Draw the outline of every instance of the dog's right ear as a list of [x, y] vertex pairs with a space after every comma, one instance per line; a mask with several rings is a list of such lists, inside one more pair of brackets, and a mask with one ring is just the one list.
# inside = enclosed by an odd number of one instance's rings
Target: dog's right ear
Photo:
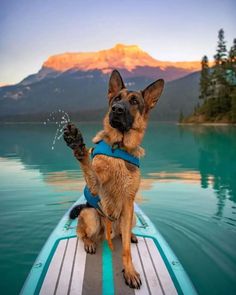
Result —
[[110, 77], [108, 91], [108, 98], [109, 100], [115, 96], [121, 89], [125, 88], [125, 86], [123, 82], [122, 78], [120, 74], [117, 70], [113, 70], [113, 71]]
[[163, 79], [159, 79], [151, 84], [142, 91], [141, 91], [145, 102], [146, 108], [146, 112], [147, 112], [155, 106], [160, 97], [164, 87], [164, 81]]

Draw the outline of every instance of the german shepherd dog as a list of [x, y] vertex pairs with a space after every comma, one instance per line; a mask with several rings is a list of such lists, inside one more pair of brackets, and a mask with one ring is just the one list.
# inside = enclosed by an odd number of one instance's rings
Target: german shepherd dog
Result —
[[[134, 210], [134, 200], [140, 184], [140, 172], [138, 167], [122, 159], [110, 157], [105, 155], [98, 155], [91, 160], [89, 151], [84, 144], [82, 136], [79, 130], [70, 122], [64, 130], [64, 138], [68, 146], [72, 148], [75, 156], [80, 163], [88, 188], [93, 196], [99, 195], [103, 211], [106, 214], [102, 216], [95, 208], [84, 205], [74, 207], [69, 215], [73, 218], [78, 216], [77, 234], [84, 243], [84, 248], [87, 253], [94, 254], [96, 250], [96, 245], [102, 238], [107, 238], [108, 244], [114, 236], [121, 235], [122, 239], [122, 259], [124, 268], [123, 273], [126, 284], [133, 288], [139, 289], [142, 284], [139, 273], [137, 273], [133, 265], [131, 255], [131, 242], [137, 242], [137, 239], [131, 230], [135, 223]], [[117, 70], [114, 70], [110, 77], [108, 91], [108, 96], [109, 108], [104, 120], [104, 128], [94, 137], [93, 142], [97, 143], [102, 140], [112, 147], [122, 149], [134, 156], [139, 158], [144, 155], [144, 150], [140, 145], [144, 136], [150, 111], [156, 104], [162, 92], [164, 85], [164, 81], [160, 79], [151, 84], [142, 91], [131, 91], [127, 90], [120, 74]], [[109, 218], [114, 218], [112, 223]]]

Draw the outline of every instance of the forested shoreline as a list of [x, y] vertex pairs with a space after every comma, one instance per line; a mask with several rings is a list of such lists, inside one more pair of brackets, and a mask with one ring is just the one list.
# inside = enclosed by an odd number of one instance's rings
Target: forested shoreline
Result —
[[216, 53], [214, 56], [214, 61], [213, 66], [209, 67], [209, 61], [207, 55], [203, 56], [201, 63], [201, 71], [199, 87], [199, 102], [195, 107], [191, 115], [185, 117], [183, 113], [180, 113], [179, 120], [180, 123], [236, 123], [236, 39], [233, 40], [233, 44], [228, 52], [225, 39], [223, 28], [218, 31], [218, 40]]

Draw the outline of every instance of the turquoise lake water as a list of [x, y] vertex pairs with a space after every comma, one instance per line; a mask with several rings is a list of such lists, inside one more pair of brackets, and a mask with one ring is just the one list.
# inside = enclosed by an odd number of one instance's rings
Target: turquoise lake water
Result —
[[[236, 127], [209, 127], [177, 126], [173, 124], [151, 123], [148, 128], [143, 144], [147, 154], [142, 161], [142, 179], [141, 189], [137, 199], [143, 209], [163, 235], [185, 268], [199, 294], [236, 294]], [[71, 153], [62, 140], [57, 142], [54, 150], [50, 149], [56, 129], [54, 125], [20, 124], [1, 125], [0, 134], [0, 284], [1, 294], [18, 294], [37, 255], [51, 232], [64, 213], [81, 194], [84, 183], [80, 168]], [[91, 146], [91, 138], [101, 128], [100, 124], [93, 123], [89, 124], [81, 123], [79, 125], [84, 135], [86, 143]]]

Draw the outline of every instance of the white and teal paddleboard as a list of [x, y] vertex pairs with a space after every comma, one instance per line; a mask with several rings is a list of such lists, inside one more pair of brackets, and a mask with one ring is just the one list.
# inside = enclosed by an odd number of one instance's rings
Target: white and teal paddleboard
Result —
[[[122, 249], [120, 237], [113, 240], [114, 250], [112, 252], [105, 241], [98, 247], [95, 255], [88, 254], [84, 251], [83, 242], [76, 237], [76, 226], [77, 220], [71, 220], [66, 213], [50, 236], [36, 260], [21, 291], [21, 295], [76, 295], [109, 295], [118, 294], [122, 295], [141, 294], [165, 295], [182, 294], [191, 295], [196, 293], [195, 289], [182, 266], [164, 239], [149, 219], [141, 210], [136, 204], [135, 211], [137, 218], [137, 224], [133, 231], [138, 237], [138, 244], [131, 244], [132, 259], [136, 269], [140, 274], [142, 281], [142, 287], [138, 290], [129, 288], [123, 279], [121, 253]], [[77, 204], [86, 202], [83, 196], [75, 203]]]

